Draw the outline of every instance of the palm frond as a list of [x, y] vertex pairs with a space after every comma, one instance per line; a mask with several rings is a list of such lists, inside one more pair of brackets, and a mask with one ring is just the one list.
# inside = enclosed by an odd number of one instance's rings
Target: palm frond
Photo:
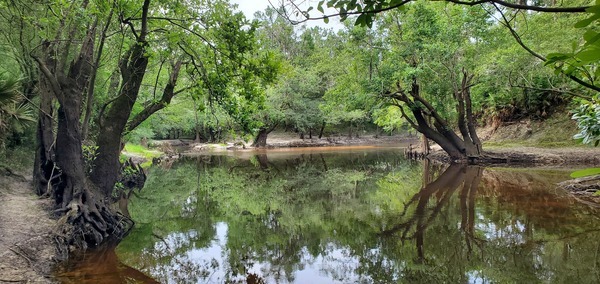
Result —
[[12, 104], [12, 106], [5, 108], [5, 114], [7, 114], [7, 122], [12, 131], [19, 133], [23, 132], [27, 126], [36, 121], [33, 112], [32, 108], [27, 104], [22, 105]]
[[20, 79], [14, 76], [11, 76], [6, 73], [0, 73], [0, 106], [16, 102], [18, 95], [18, 91]]

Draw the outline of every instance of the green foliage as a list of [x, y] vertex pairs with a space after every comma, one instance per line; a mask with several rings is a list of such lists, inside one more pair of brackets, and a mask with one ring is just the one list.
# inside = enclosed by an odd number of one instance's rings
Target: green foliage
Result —
[[269, 98], [269, 103], [272, 109], [279, 109], [281, 117], [280, 120], [287, 126], [294, 129], [299, 132], [307, 132], [311, 129], [317, 128], [321, 124], [323, 115], [318, 107], [322, 100], [321, 98], [323, 94], [322, 79], [316, 74], [315, 70], [305, 70], [300, 67], [297, 67], [286, 74], [282, 77], [277, 85], [275, 85]]
[[139, 143], [143, 140], [146, 139], [146, 140], [158, 137], [155, 133], [153, 127], [150, 127], [146, 125], [140, 126], [135, 129], [126, 135], [125, 139], [127, 142], [134, 143]]
[[581, 20], [575, 23], [574, 27], [583, 31], [583, 41], [573, 42], [571, 52], [554, 52], [547, 55], [546, 65], [554, 67], [557, 72], [563, 73], [581, 78], [592, 86], [597, 86], [596, 91], [599, 91], [600, 89], [595, 83], [600, 77], [600, 70], [599, 66], [600, 60], [600, 1], [596, 1], [596, 5], [590, 7], [585, 11], [590, 14], [587, 18]]
[[397, 107], [393, 106], [388, 106], [388, 107], [376, 109], [373, 114], [375, 121], [374, 121], [378, 126], [383, 127], [384, 130], [391, 133], [395, 130], [400, 129], [408, 125], [407, 124], [400, 111]]
[[0, 70], [0, 147], [4, 147], [4, 140], [9, 135], [23, 135], [29, 125], [33, 125], [34, 117], [31, 107], [25, 102], [23, 100], [19, 91], [21, 82], [18, 78]]
[[572, 119], [576, 120], [580, 132], [573, 136], [573, 138], [578, 140], [585, 144], [590, 144], [596, 146], [600, 145], [600, 101], [596, 95], [596, 98], [591, 100], [592, 101], [582, 100], [580, 107], [573, 111]]
[[[350, 128], [372, 121], [372, 112], [376, 107], [377, 101], [373, 87], [377, 85], [374, 66], [378, 65], [378, 52], [375, 46], [380, 44], [374, 32], [365, 28], [348, 26], [346, 30], [338, 33], [338, 37], [334, 51], [329, 53], [329, 58], [321, 59], [336, 65], [328, 67], [333, 78], [323, 97], [324, 103], [320, 105], [321, 110], [325, 115], [325, 121], [332, 125], [346, 124]], [[335, 58], [353, 58], [353, 60], [347, 61], [340, 65]]]
[[82, 145], [82, 150], [83, 154], [84, 162], [86, 168], [85, 172], [89, 174], [90, 173], [92, 168], [93, 168], [93, 163], [97, 156], [97, 152], [98, 146], [94, 145]]
[[[562, 92], [586, 93], [568, 78], [543, 67], [542, 62], [528, 54], [501, 24], [488, 12], [495, 8], [485, 3], [471, 7], [463, 5], [449, 5], [440, 1], [356, 1], [335, 0], [321, 1], [310, 8], [324, 13], [323, 7], [333, 7], [339, 10], [341, 20], [352, 18], [356, 27], [347, 26], [350, 32], [345, 35], [347, 41], [352, 43], [355, 51], [365, 37], [361, 37], [358, 42], [351, 42], [361, 28], [371, 27], [379, 32], [373, 41], [366, 40], [375, 51], [375, 56], [382, 61], [371, 61], [369, 67], [362, 62], [361, 70], [364, 75], [372, 69], [376, 70], [374, 78], [370, 76], [368, 83], [355, 76], [351, 76], [350, 83], [343, 83], [344, 74], [352, 74], [347, 71], [335, 81], [342, 91], [340, 97], [354, 98], [357, 90], [363, 88], [378, 93], [394, 90], [397, 82], [406, 89], [410, 83], [407, 79], [415, 76], [433, 84], [420, 84], [425, 97], [447, 119], [453, 120], [454, 108], [451, 103], [452, 88], [456, 83], [459, 71], [463, 68], [477, 75], [472, 95], [474, 104], [481, 117], [490, 121], [506, 121], [525, 117], [545, 118], [569, 100]], [[524, 43], [538, 53], [549, 54], [546, 64], [554, 66], [562, 72], [592, 84], [597, 81], [598, 43], [598, 5], [588, 8], [587, 13], [521, 13], [511, 9], [503, 10], [511, 18], [516, 31]], [[338, 55], [342, 58], [352, 58], [355, 63], [374, 50]], [[589, 1], [576, 1], [567, 6], [589, 6]], [[343, 109], [343, 105], [333, 104], [326, 112], [336, 109]], [[535, 2], [529, 5], [548, 7], [547, 3]], [[345, 12], [359, 15], [355, 18]], [[351, 86], [355, 81], [359, 87]], [[370, 92], [363, 90], [358, 93]]]
[[577, 178], [595, 175], [600, 175], [600, 168], [586, 168], [586, 169], [578, 171], [573, 172], [570, 176], [573, 178]]
[[4, 147], [0, 148], [0, 167], [6, 167], [11, 169], [18, 173], [21, 173], [24, 177], [30, 172], [33, 166], [34, 162], [32, 158], [35, 152], [34, 143], [27, 143], [29, 144], [21, 143], [23, 144], [12, 145], [9, 147]]

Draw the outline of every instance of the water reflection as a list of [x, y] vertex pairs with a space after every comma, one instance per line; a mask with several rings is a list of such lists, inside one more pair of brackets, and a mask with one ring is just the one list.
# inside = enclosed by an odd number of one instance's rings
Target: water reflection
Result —
[[160, 283], [152, 278], [136, 269], [122, 263], [117, 256], [113, 246], [109, 245], [86, 254], [73, 256], [69, 262], [64, 264], [58, 268], [56, 275], [57, 279], [63, 283], [75, 283], [79, 284], [84, 283], [147, 283], [149, 284]]
[[568, 177], [568, 172], [540, 170], [489, 169], [473, 166], [447, 166], [413, 162], [402, 159], [400, 150], [364, 149], [342, 153], [297, 153], [293, 155], [263, 153], [243, 158], [223, 156], [203, 156], [175, 163], [170, 169], [153, 169], [145, 189], [131, 203], [130, 212], [139, 225], [117, 249], [119, 260], [163, 283], [489, 283], [557, 282], [599, 283], [600, 277], [593, 265], [600, 264], [600, 222], [596, 211], [579, 205], [553, 188], [553, 184]]
[[[402, 240], [415, 240], [417, 255], [416, 263], [421, 263], [425, 260], [424, 245], [424, 235], [427, 227], [435, 221], [437, 216], [447, 204], [457, 189], [461, 188], [459, 195], [459, 199], [461, 218], [459, 225], [460, 230], [464, 233], [464, 237], [468, 254], [471, 254], [473, 242], [476, 244], [481, 243], [482, 239], [477, 238], [474, 233], [475, 215], [475, 196], [482, 174], [483, 170], [480, 166], [464, 165], [451, 165], [434, 181], [430, 183], [427, 182], [431, 176], [430, 171], [431, 166], [429, 161], [424, 161], [424, 186], [407, 202], [399, 219], [405, 219], [400, 223], [395, 225], [390, 228], [384, 229], [382, 233], [386, 235], [398, 234]], [[407, 210], [413, 210], [415, 211], [406, 218], [401, 218], [407, 216]]]

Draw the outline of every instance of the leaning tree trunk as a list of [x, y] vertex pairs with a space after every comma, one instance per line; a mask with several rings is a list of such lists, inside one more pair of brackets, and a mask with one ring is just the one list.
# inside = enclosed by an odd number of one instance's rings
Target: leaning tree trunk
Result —
[[[398, 86], [399, 91], [386, 95], [395, 100], [394, 105], [398, 106], [403, 116], [411, 126], [427, 138], [432, 140], [438, 144], [450, 157], [453, 162], [465, 163], [477, 161], [481, 155], [481, 142], [476, 134], [475, 127], [474, 117], [472, 113], [470, 94], [471, 81], [473, 77], [463, 70], [463, 77], [461, 86], [455, 90], [454, 96], [457, 102], [458, 124], [457, 125], [462, 137], [459, 137], [452, 129], [449, 124], [435, 109], [431, 104], [420, 95], [420, 88], [415, 76], [412, 82], [410, 91], [407, 92]], [[411, 112], [413, 118], [409, 117], [405, 111], [405, 105]]]

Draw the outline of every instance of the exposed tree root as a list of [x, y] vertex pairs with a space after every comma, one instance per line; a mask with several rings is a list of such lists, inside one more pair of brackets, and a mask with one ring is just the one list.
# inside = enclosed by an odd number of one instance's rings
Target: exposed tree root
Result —
[[135, 223], [129, 218], [126, 206], [111, 206], [115, 203], [121, 204], [123, 198], [128, 199], [135, 188], [141, 189], [145, 182], [146, 176], [142, 168], [128, 160], [123, 166], [119, 180], [121, 185], [116, 191], [116, 196], [98, 199], [95, 193], [100, 191], [92, 184], [87, 181], [85, 188], [74, 188], [67, 184], [63, 190], [66, 199], [73, 192], [69, 202], [54, 212], [61, 216], [56, 231], [60, 237], [56, 240], [60, 250], [67, 253], [75, 249], [80, 249], [84, 250], [95, 247], [107, 241], [117, 241], [125, 237]]
[[92, 195], [88, 190], [84, 190], [84, 193], [75, 198], [65, 207], [58, 210], [65, 213], [58, 222], [57, 232], [60, 237], [58, 244], [69, 252], [71, 246], [78, 249], [84, 249], [95, 247], [110, 239], [120, 240], [125, 236], [133, 225], [133, 221], [129, 218], [113, 210], [103, 202], [95, 200]]
[[[599, 207], [600, 201], [600, 196], [597, 196], [597, 194], [600, 190], [600, 174], [595, 176], [585, 177], [566, 181], [558, 184], [559, 187], [566, 190], [570, 192], [579, 200], [591, 206], [595, 207]], [[585, 200], [580, 199], [584, 198]]]

